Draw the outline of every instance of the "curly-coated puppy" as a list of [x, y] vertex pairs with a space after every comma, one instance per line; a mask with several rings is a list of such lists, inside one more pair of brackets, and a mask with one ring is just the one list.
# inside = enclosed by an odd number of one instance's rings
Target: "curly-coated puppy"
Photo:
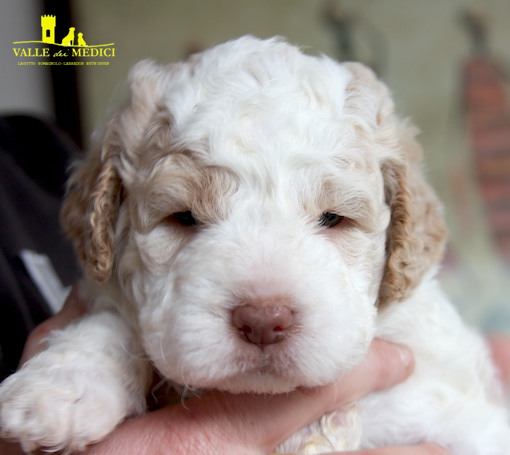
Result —
[[335, 418], [334, 412], [291, 438], [278, 450], [311, 454], [327, 451], [434, 441], [457, 455], [509, 455], [510, 432], [487, 349], [479, 335], [466, 328], [433, 279], [443, 253], [445, 234], [440, 205], [420, 172], [421, 151], [415, 141], [413, 128], [395, 116], [388, 89], [362, 65], [309, 56], [279, 39], [261, 40], [246, 36], [194, 56], [185, 62], [162, 67], [144, 60], [131, 71], [131, 98], [111, 119], [97, 148], [91, 151], [72, 176], [63, 211], [63, 223], [76, 248], [88, 276], [82, 288], [92, 304], [91, 315], [50, 337], [48, 348], [3, 383], [0, 391], [2, 432], [19, 440], [28, 451], [36, 447], [78, 449], [107, 435], [124, 417], [143, 412], [152, 367], [171, 383], [190, 389], [219, 389], [234, 392], [278, 393], [330, 383], [361, 363], [374, 336], [411, 346], [416, 356], [415, 372], [407, 381], [391, 390], [374, 394]]

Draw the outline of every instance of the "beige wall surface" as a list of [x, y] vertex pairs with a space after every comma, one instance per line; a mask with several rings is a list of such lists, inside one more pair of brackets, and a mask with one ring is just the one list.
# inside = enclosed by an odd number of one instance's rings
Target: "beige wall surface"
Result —
[[37, 3], [32, 0], [4, 0], [0, 5], [0, 59], [0, 113], [8, 114], [21, 112], [35, 114], [49, 119], [53, 118], [51, 95], [48, 90], [50, 79], [48, 68], [42, 67], [28, 68], [16, 66], [15, 61], [12, 57], [12, 41], [32, 35], [34, 24], [39, 24], [41, 12]]
[[510, 291], [509, 268], [500, 255], [488, 230], [468, 139], [462, 95], [463, 66], [472, 54], [471, 41], [460, 18], [467, 8], [479, 14], [487, 25], [490, 56], [504, 67], [510, 68], [510, 1], [503, 0], [291, 0], [72, 0], [78, 23], [87, 36], [99, 43], [115, 42], [116, 55], [106, 67], [80, 67], [86, 125], [88, 133], [105, 120], [111, 109], [125, 94], [124, 80], [131, 65], [140, 59], [152, 58], [164, 63], [179, 60], [189, 53], [247, 33], [263, 37], [282, 34], [290, 41], [307, 47], [310, 52], [321, 52], [340, 58], [335, 31], [327, 17], [333, 11], [347, 19], [354, 57], [374, 66], [394, 93], [399, 113], [410, 118], [422, 131], [420, 139], [425, 148], [429, 177], [445, 202], [449, 226], [453, 232], [449, 255], [441, 275], [447, 289], [469, 320], [486, 326], [510, 329]]

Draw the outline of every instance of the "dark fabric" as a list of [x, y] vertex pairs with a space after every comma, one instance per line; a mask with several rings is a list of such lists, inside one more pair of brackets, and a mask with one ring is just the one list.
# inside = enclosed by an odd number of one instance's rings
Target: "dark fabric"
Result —
[[13, 372], [16, 368], [27, 336], [34, 327], [50, 315], [49, 307], [31, 278], [20, 258], [20, 250], [27, 249], [44, 254], [49, 258], [61, 281], [66, 285], [72, 284], [79, 275], [71, 245], [64, 238], [59, 225], [59, 209], [65, 186], [67, 167], [78, 155], [77, 149], [67, 137], [45, 122], [28, 116], [0, 116], [0, 380]]

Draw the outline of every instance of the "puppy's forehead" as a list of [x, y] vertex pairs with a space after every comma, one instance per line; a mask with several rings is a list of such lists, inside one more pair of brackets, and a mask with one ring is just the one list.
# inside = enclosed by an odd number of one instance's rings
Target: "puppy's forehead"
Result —
[[[349, 103], [353, 73], [343, 65], [326, 57], [315, 57], [303, 54], [299, 49], [279, 40], [258, 40], [247, 37], [212, 49], [171, 70], [163, 85], [162, 112], [168, 116], [163, 125], [170, 133], [162, 135], [168, 143], [158, 145], [159, 152], [147, 153], [145, 163], [150, 170], [158, 158], [185, 153], [199, 167], [207, 166], [226, 169], [241, 182], [249, 182], [252, 188], [270, 189], [275, 188], [309, 186], [313, 183], [334, 180], [337, 184], [343, 179], [345, 186], [369, 186], [368, 192], [380, 190], [377, 161], [370, 138], [361, 134]], [[376, 185], [370, 185], [372, 178], [376, 180]]]
[[348, 141], [353, 132], [345, 113], [346, 87], [352, 76], [344, 67], [325, 57], [314, 57], [303, 54], [295, 47], [277, 40], [260, 41], [247, 38], [240, 42], [228, 43], [195, 57], [181, 74], [177, 83], [170, 81], [165, 98], [165, 104], [172, 118], [172, 138], [177, 148], [207, 152], [219, 165], [223, 161], [229, 164], [234, 156], [237, 163], [244, 160], [269, 158], [274, 162], [280, 160], [305, 160], [322, 159], [338, 152], [342, 144]]

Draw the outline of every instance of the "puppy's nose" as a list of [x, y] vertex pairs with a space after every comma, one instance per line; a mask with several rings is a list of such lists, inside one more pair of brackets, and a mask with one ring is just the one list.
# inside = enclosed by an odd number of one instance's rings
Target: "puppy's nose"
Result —
[[232, 313], [232, 323], [244, 340], [250, 343], [262, 346], [276, 343], [284, 339], [286, 334], [292, 326], [292, 313], [289, 307], [282, 305], [256, 306], [247, 304], [235, 308]]

